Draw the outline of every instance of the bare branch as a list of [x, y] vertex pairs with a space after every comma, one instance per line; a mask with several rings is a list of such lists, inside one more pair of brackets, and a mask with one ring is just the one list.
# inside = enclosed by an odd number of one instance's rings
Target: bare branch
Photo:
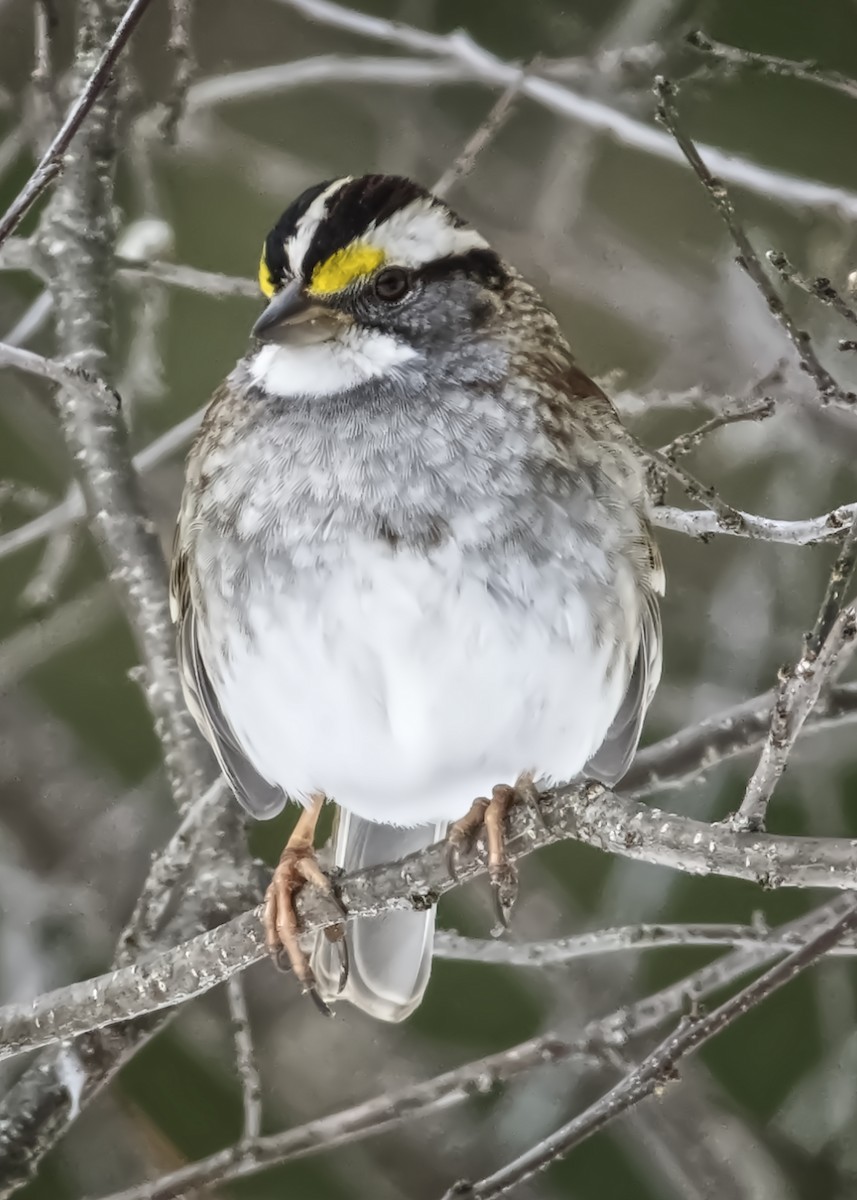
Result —
[[[767, 735], [776, 698], [773, 690], [763, 694], [707, 718], [639, 751], [622, 783], [623, 790], [639, 798], [661, 791], [681, 788], [691, 781], [699, 781], [722, 762], [761, 747]], [[804, 737], [814, 730], [827, 729], [857, 717], [857, 685], [844, 685], [826, 691], [804, 725]]]
[[[146, 516], [131, 463], [117, 395], [106, 383], [82, 368], [72, 368], [18, 347], [0, 346], [0, 365], [14, 366], [64, 387], [61, 392], [59, 408], [72, 453], [83, 468], [82, 488], [99, 545], [122, 596], [145, 666], [145, 694], [159, 734], [177, 802], [182, 804], [197, 791], [205, 791], [205, 778], [211, 769], [208, 753], [184, 706], [174, 655], [174, 635], [168, 611], [166, 569], [157, 537]], [[40, 519], [45, 532], [53, 532], [67, 522], [49, 525], [45, 513]], [[70, 497], [58, 509], [73, 510], [75, 503]], [[77, 277], [77, 287], [84, 276], [82, 270]]]
[[440, 197], [445, 197], [454, 185], [466, 177], [472, 170], [478, 157], [497, 135], [510, 117], [516, 100], [519, 96], [527, 68], [523, 68], [517, 79], [507, 87], [495, 103], [486, 117], [470, 138], [460, 154], [434, 185], [433, 192]]
[[118, 58], [151, 0], [130, 0], [128, 7], [65, 119], [32, 175], [0, 220], [0, 246], [13, 231], [29, 210], [63, 168], [63, 158], [73, 139], [106, 85]]
[[[725, 876], [753, 881], [767, 888], [790, 887], [850, 888], [857, 884], [857, 846], [852, 839], [798, 837], [743, 833], [666, 812], [611, 792], [598, 784], [586, 783], [544, 793], [540, 805], [542, 820], [534, 829], [529, 811], [514, 810], [509, 820], [510, 854], [516, 858], [569, 837], [608, 852], [694, 874]], [[205, 992], [265, 956], [258, 907], [163, 954], [146, 955], [124, 969], [50, 993], [31, 1003], [0, 1010], [0, 1059], [90, 1030], [179, 1004]], [[351, 919], [433, 903], [454, 886], [485, 871], [482, 852], [462, 863], [457, 880], [450, 879], [443, 842], [396, 862], [355, 873], [340, 880], [341, 897]], [[303, 929], [309, 934], [338, 920], [323, 895], [302, 892], [298, 904]]]
[[266, 1167], [308, 1156], [319, 1149], [330, 1150], [394, 1128], [402, 1123], [456, 1106], [476, 1095], [487, 1095], [504, 1083], [535, 1068], [558, 1063], [586, 1053], [583, 1044], [548, 1034], [486, 1057], [423, 1082], [383, 1093], [375, 1098], [291, 1130], [258, 1139], [251, 1145], [231, 1147], [153, 1181], [112, 1194], [102, 1200], [172, 1200], [209, 1184], [220, 1185], [255, 1174]]
[[118, 257], [116, 261], [120, 278], [133, 282], [139, 279], [152, 279], [173, 286], [195, 291], [217, 298], [246, 298], [259, 301], [260, 295], [258, 285], [251, 280], [200, 270], [186, 266], [154, 261], [141, 265], [139, 261], [122, 259]]
[[689, 498], [705, 505], [717, 519], [719, 528], [727, 532], [740, 535], [744, 530], [744, 523], [742, 514], [723, 500], [714, 488], [703, 485], [692, 475], [666, 454], [656, 449], [637, 444], [640, 452], [658, 467], [677, 480]]
[[38, 151], [43, 152], [50, 139], [49, 134], [42, 136], [47, 131], [51, 131], [60, 123], [61, 117], [56, 89], [56, 82], [54, 70], [56, 19], [49, 3], [39, 0], [34, 6], [35, 36], [35, 63], [31, 78], [38, 113], [36, 122], [40, 142]]
[[[77, 522], [85, 516], [85, 506], [82, 493], [77, 485], [73, 485], [65, 499], [58, 505], [31, 521], [0, 537], [0, 559], [18, 551]], [[143, 472], [163, 462], [187, 444], [199, 427], [204, 410], [198, 410], [160, 436], [132, 458], [131, 462], [136, 472]], [[51, 360], [38, 361], [42, 356], [33, 355], [36, 362], [32, 373], [54, 380], [53, 371], [55, 367], [64, 374], [67, 369]], [[7, 346], [0, 344], [0, 364], [13, 365], [11, 358], [6, 355]], [[13, 364], [29, 371], [30, 367], [24, 365], [24, 359]], [[44, 368], [43, 363], [51, 363], [50, 368]], [[98, 386], [98, 381], [93, 380], [93, 386]]]
[[741, 422], [762, 421], [772, 416], [775, 411], [775, 401], [771, 398], [765, 398], [761, 402], [741, 403], [726, 408], [719, 414], [704, 422], [694, 429], [678, 436], [661, 448], [661, 454], [671, 462], [695, 449], [712, 433], [724, 427]]
[[[843, 506], [821, 516], [801, 521], [781, 521], [735, 510], [742, 521], [739, 528], [730, 518], [724, 521], [713, 511], [690, 511], [668, 506], [656, 506], [651, 513], [655, 526], [694, 537], [705, 538], [720, 534], [798, 546], [812, 545], [842, 539], [857, 510], [857, 504]], [[65, 500], [32, 520], [0, 536], [0, 560], [80, 520], [86, 514], [80, 489], [74, 486]], [[144, 472], [161, 463], [183, 448], [195, 434], [204, 411], [198, 410], [159, 437], [132, 458], [136, 472]], [[85, 380], [95, 386], [105, 386], [97, 380], [55, 361], [0, 343], [0, 365], [12, 366], [53, 382]]]
[[[474, 41], [461, 29], [445, 35], [429, 33], [401, 22], [364, 13], [327, 0], [277, 0], [312, 21], [338, 28], [419, 54], [437, 56], [451, 62], [435, 64], [438, 69], [452, 65], [462, 76], [504, 88], [513, 83], [520, 68], [495, 56]], [[647, 124], [590, 96], [579, 95], [554, 80], [532, 74], [521, 83], [521, 93], [553, 112], [610, 134], [624, 144], [667, 161], [681, 163], [685, 159], [673, 139]], [[776, 197], [784, 203], [836, 211], [850, 217], [857, 215], [857, 196], [850, 192], [767, 168], [709, 145], [699, 146], [712, 170], [726, 181], [758, 194]], [[324, 82], [336, 79], [330, 62]]]
[[169, 140], [174, 140], [177, 127], [183, 113], [189, 88], [197, 69], [197, 65], [191, 44], [192, 0], [170, 0], [170, 14], [171, 26], [168, 47], [174, 59], [174, 73], [170, 94], [167, 101], [167, 112], [161, 126], [162, 131]]
[[[756, 925], [721, 924], [637, 924], [593, 931], [544, 941], [514, 942], [501, 939], [477, 939], [439, 929], [435, 935], [434, 956], [440, 959], [539, 969], [563, 965], [579, 959], [613, 953], [632, 953], [661, 948], [716, 946], [736, 947], [762, 945], [781, 951], [790, 951], [809, 939], [772, 930], [761, 922]], [[839, 943], [830, 953], [835, 956], [857, 957], [857, 940], [850, 938]]]
[[[857, 510], [857, 504], [848, 504], [815, 518], [793, 521], [782, 521], [734, 510], [742, 523], [738, 527], [730, 516], [724, 521], [715, 511], [690, 511], [664, 505], [657, 506], [651, 511], [654, 526], [690, 536], [705, 539], [717, 534], [749, 538], [795, 546], [805, 546], [842, 538]], [[4, 550], [0, 539], [0, 558]]]
[[806, 639], [806, 655], [813, 657], [820, 656], [825, 645], [828, 641], [836, 622], [842, 614], [842, 609], [844, 593], [852, 577], [857, 561], [857, 514], [855, 514], [850, 530], [831, 570], [826, 589], [813, 629]]
[[[417, 1084], [395, 1091], [292, 1130], [259, 1139], [254, 1146], [238, 1144], [156, 1180], [112, 1195], [103, 1200], [173, 1200], [191, 1189], [214, 1183], [221, 1185], [254, 1174], [268, 1166], [301, 1158], [321, 1149], [327, 1150], [389, 1130], [401, 1123], [462, 1102], [475, 1095], [486, 1094], [523, 1073], [547, 1065], [574, 1061], [585, 1063], [602, 1058], [606, 1048], [626, 1046], [631, 1037], [642, 1037], [682, 1012], [689, 998], [700, 1000], [734, 982], [778, 955], [778, 950], [766, 945], [754, 945], [731, 953], [665, 989], [588, 1024], [581, 1035], [570, 1040], [549, 1033]], [[808, 941], [854, 907], [852, 897], [845, 895], [780, 928], [775, 933], [783, 942], [794, 936]]]
[[731, 68], [742, 68], [761, 74], [793, 78], [822, 86], [842, 93], [857, 100], [857, 80], [839, 72], [822, 69], [814, 60], [796, 61], [777, 56], [751, 51], [718, 41], [699, 30], [689, 32], [685, 40], [689, 46], [702, 53], [710, 60]]
[[243, 1112], [242, 1143], [251, 1143], [260, 1136], [262, 1117], [262, 1097], [261, 1084], [257, 1067], [243, 978], [238, 973], [229, 979], [226, 986], [236, 1058], [236, 1066], [241, 1084]]
[[676, 1064], [819, 960], [846, 934], [857, 926], [857, 898], [852, 896], [849, 909], [829, 926], [737, 994], [704, 1017], [688, 1017], [634, 1070], [584, 1112], [494, 1174], [473, 1184], [461, 1180], [446, 1193], [444, 1200], [452, 1200], [456, 1196], [470, 1196], [477, 1200], [489, 1200], [507, 1194], [515, 1187], [567, 1154], [575, 1147], [676, 1077]]
[[758, 764], [748, 784], [740, 807], [731, 819], [732, 828], [746, 830], [763, 830], [768, 804], [798, 737], [824, 686], [828, 683], [857, 636], [857, 613], [853, 607], [842, 610], [842, 599], [857, 560], [857, 515], [855, 515], [849, 534], [834, 564], [813, 630], [807, 638], [802, 656], [794, 668], [785, 668], [781, 672], [768, 736]]
[[677, 144], [727, 228], [738, 251], [737, 261], [753, 281], [766, 303], [772, 315], [782, 327], [797, 353], [802, 368], [813, 380], [824, 403], [834, 401], [849, 408], [853, 407], [857, 399], [854, 393], [843, 390], [818, 359], [807, 333], [797, 327], [785, 308], [740, 222], [722, 179], [716, 177], [701, 156], [695, 144], [680, 128], [674, 101], [676, 88], [668, 79], [658, 76], [654, 87], [658, 100], [657, 117], [675, 139]]
[[782, 252], [770, 250], [765, 253], [767, 259], [783, 280], [793, 284], [822, 303], [834, 309], [840, 317], [853, 325], [857, 325], [857, 313], [843, 298], [826, 277], [817, 277], [811, 280], [802, 276]]

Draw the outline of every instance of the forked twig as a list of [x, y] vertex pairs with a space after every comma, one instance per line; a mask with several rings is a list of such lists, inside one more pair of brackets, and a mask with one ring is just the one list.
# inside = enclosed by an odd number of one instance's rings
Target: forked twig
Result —
[[676, 85], [659, 75], [655, 82], [655, 92], [658, 99], [657, 118], [673, 137], [727, 228], [738, 251], [737, 261], [759, 290], [770, 312], [783, 329], [796, 351], [802, 368], [814, 381], [824, 403], [835, 401], [851, 409], [857, 402], [857, 394], [843, 390], [819, 360], [806, 331], [797, 327], [776, 291], [737, 216], [732, 201], [722, 180], [714, 176], [703, 160], [693, 141], [680, 127], [675, 104]]

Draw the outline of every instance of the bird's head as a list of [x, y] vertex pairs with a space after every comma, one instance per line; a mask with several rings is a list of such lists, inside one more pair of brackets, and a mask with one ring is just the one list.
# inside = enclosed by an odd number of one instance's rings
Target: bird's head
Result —
[[259, 284], [269, 303], [253, 327], [253, 335], [261, 341], [293, 347], [316, 345], [345, 338], [355, 349], [384, 339], [411, 351], [444, 350], [483, 327], [497, 310], [509, 277], [501, 261], [482, 236], [419, 184], [398, 176], [369, 175], [328, 180], [308, 189], [287, 208], [265, 240], [259, 268]]

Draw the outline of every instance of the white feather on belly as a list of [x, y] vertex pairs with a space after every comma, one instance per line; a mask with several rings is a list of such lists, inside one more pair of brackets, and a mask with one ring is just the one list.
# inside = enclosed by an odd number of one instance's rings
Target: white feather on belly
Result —
[[427, 555], [365, 542], [328, 574], [325, 585], [262, 593], [246, 613], [247, 638], [231, 623], [224, 627], [226, 655], [213, 659], [221, 708], [258, 772], [296, 800], [318, 790], [365, 819], [403, 825], [461, 817], [474, 798], [528, 770], [555, 781], [574, 777], [601, 743], [621, 701], [628, 678], [610, 643], [597, 645], [588, 608], [575, 588], [551, 588], [529, 561], [512, 562], [496, 595], [451, 543]]

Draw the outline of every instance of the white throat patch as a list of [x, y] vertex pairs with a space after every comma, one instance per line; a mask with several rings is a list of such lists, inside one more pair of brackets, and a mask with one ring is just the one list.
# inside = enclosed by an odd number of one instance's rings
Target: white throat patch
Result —
[[399, 366], [415, 358], [418, 354], [412, 347], [388, 335], [372, 330], [352, 328], [343, 331], [331, 340], [306, 346], [264, 345], [249, 362], [249, 371], [254, 382], [269, 393], [278, 396], [323, 396], [346, 390], [374, 378], [390, 374]]

